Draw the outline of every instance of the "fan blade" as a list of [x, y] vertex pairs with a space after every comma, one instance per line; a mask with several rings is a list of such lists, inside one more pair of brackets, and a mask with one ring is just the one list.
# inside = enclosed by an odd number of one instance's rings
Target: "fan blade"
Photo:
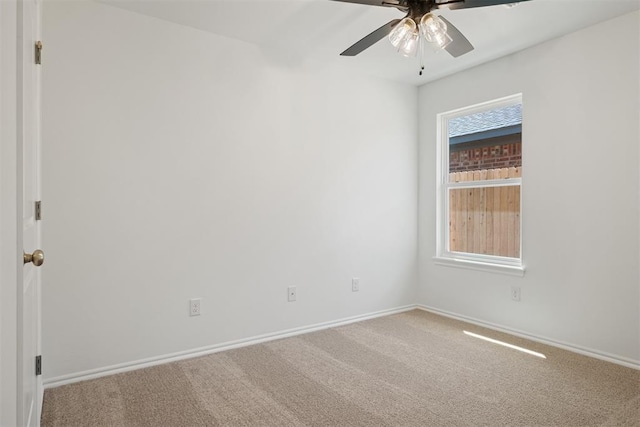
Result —
[[392, 30], [400, 21], [400, 19], [396, 19], [389, 22], [371, 33], [360, 40], [340, 54], [342, 56], [354, 56], [360, 53], [374, 44], [389, 34]]
[[467, 38], [452, 24], [440, 14], [439, 18], [443, 20], [447, 26], [447, 34], [452, 38], [452, 42], [444, 48], [449, 53], [454, 57], [458, 57], [467, 53], [473, 50], [474, 48]]
[[436, 8], [441, 9], [449, 9], [453, 10], [460, 9], [481, 7], [497, 5], [505, 4], [516, 3], [523, 1], [530, 1], [528, 0], [462, 0], [458, 1], [454, 0], [449, 2], [443, 1], [436, 4]]
[[399, 0], [332, 0], [337, 1], [351, 3], [376, 6], [395, 7], [401, 6], [407, 1]]

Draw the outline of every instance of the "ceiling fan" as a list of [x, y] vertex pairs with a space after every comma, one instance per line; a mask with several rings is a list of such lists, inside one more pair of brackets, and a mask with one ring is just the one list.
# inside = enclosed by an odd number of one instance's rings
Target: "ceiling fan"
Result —
[[374, 6], [393, 7], [407, 14], [404, 18], [392, 20], [363, 38], [341, 53], [342, 56], [355, 56], [387, 36], [394, 47], [402, 54], [409, 57], [416, 56], [419, 49], [422, 55], [422, 40], [428, 43], [436, 50], [443, 49], [454, 57], [458, 57], [475, 49], [469, 41], [456, 27], [443, 17], [430, 12], [440, 9], [458, 9], [473, 8], [505, 4], [513, 4], [529, 0], [332, 0]]

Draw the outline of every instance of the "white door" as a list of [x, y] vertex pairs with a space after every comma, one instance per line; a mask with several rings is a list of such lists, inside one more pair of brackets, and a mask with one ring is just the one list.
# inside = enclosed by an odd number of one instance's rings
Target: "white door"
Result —
[[24, 264], [18, 275], [18, 282], [21, 286], [18, 291], [18, 426], [39, 426], [43, 392], [41, 376], [36, 374], [36, 357], [40, 355], [40, 301], [41, 269], [37, 267], [43, 260], [41, 249], [41, 222], [36, 214], [36, 202], [40, 200], [40, 66], [36, 64], [36, 45], [40, 38], [40, 7], [39, 0], [23, 0], [18, 2], [18, 89], [17, 122], [18, 152], [18, 218], [23, 220], [18, 232], [18, 242], [22, 241], [24, 256]]

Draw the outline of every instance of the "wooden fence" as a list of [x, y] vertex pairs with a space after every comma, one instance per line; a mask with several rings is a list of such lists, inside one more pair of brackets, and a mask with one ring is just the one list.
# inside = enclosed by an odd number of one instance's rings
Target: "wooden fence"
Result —
[[[450, 239], [450, 251], [493, 255], [520, 258], [520, 185], [510, 186], [489, 187], [481, 188], [464, 188], [450, 189], [449, 199], [450, 203], [450, 219], [449, 223]], [[470, 171], [450, 173], [450, 182], [478, 181], [521, 177], [521, 167]]]

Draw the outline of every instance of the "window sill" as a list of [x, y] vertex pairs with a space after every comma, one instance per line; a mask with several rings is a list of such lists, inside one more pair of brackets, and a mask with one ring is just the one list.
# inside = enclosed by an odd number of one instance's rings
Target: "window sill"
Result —
[[508, 275], [520, 277], [524, 277], [525, 270], [524, 266], [519, 266], [505, 265], [486, 262], [475, 261], [457, 258], [440, 257], [435, 257], [433, 258], [436, 265], [467, 269]]

